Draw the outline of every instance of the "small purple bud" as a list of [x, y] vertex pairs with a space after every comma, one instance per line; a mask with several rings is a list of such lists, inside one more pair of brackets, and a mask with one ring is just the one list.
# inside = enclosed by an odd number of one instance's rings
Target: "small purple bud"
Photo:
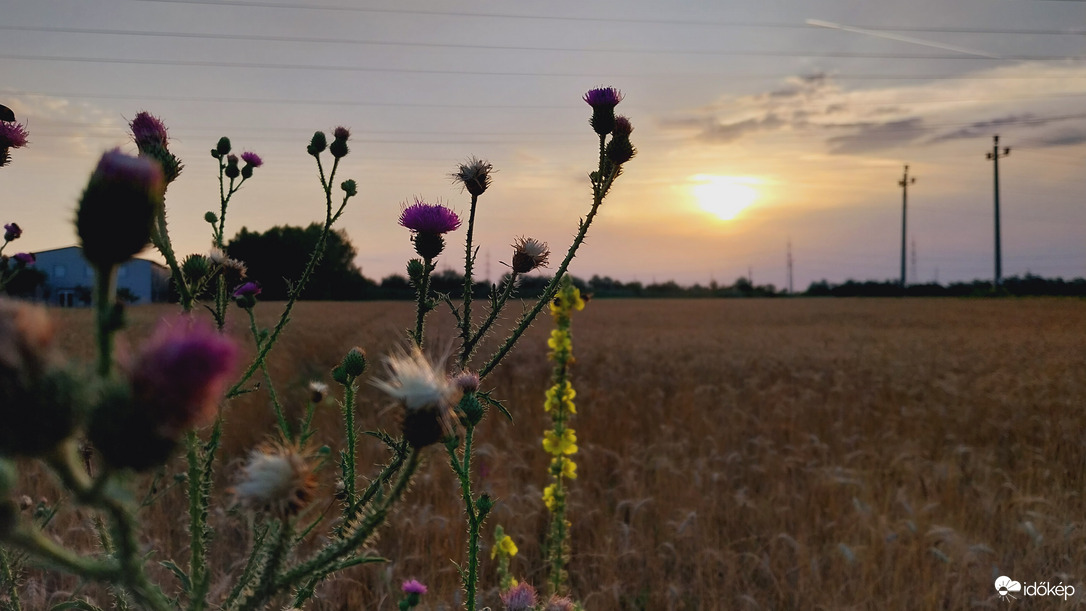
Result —
[[23, 252], [19, 252], [21, 253], [16, 253], [13, 257], [16, 261], [24, 265], [32, 265], [36, 262], [36, 258], [34, 254]]
[[136, 143], [141, 152], [144, 152], [145, 148], [154, 145], [165, 147], [168, 143], [167, 130], [163, 122], [146, 111], [140, 111], [129, 125]]
[[4, 236], [4, 241], [12, 241], [21, 237], [22, 233], [22, 230], [18, 224], [13, 222], [3, 226], [5, 231]]

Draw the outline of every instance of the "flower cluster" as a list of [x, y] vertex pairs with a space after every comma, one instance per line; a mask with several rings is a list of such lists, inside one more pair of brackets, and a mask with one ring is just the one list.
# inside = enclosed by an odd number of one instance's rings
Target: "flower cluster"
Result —
[[420, 603], [421, 595], [426, 594], [428, 590], [427, 586], [414, 579], [403, 582], [401, 589], [404, 594], [404, 598], [399, 602], [398, 607], [400, 611], [406, 611], [415, 607]]

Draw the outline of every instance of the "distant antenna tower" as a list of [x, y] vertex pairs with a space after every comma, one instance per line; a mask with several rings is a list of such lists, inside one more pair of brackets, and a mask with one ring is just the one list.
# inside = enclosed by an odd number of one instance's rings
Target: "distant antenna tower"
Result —
[[793, 294], [793, 259], [790, 238], [787, 243], [787, 259], [786, 257], [787, 265], [788, 291], [789, 295]]
[[911, 242], [911, 259], [910, 263], [911, 265], [910, 276], [912, 285], [918, 283], [917, 251], [915, 238]]

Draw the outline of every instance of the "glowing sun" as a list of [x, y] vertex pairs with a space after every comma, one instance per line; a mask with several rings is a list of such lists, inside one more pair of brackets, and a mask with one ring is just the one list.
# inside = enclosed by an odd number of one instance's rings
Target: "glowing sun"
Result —
[[735, 218], [745, 209], [752, 205], [758, 198], [758, 192], [754, 185], [758, 183], [756, 179], [741, 177], [706, 175], [697, 175], [692, 178], [697, 183], [691, 187], [693, 193], [702, 209], [715, 215], [722, 220], [731, 220]]

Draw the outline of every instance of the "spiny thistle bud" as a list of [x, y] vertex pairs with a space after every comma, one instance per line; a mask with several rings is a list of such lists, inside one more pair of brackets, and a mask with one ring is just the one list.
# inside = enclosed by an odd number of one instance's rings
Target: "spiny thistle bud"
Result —
[[4, 240], [9, 242], [20, 238], [23, 232], [19, 225], [15, 222], [4, 225]]
[[211, 153], [215, 156], [220, 157], [229, 154], [231, 150], [231, 143], [228, 137], [223, 136], [217, 141], [216, 149]]
[[198, 283], [208, 276], [211, 271], [211, 264], [208, 258], [199, 254], [191, 254], [184, 259], [181, 266], [182, 273], [185, 279], [190, 283]]
[[507, 611], [529, 611], [535, 607], [537, 600], [537, 595], [534, 587], [525, 582], [521, 582], [512, 588], [501, 594], [500, 597]]
[[111, 267], [127, 260], [142, 250], [149, 243], [153, 224], [157, 214], [162, 213], [165, 184], [161, 168], [158, 163], [147, 158], [131, 157], [115, 149], [104, 154], [93, 173], [78, 205], [76, 223], [85, 258], [99, 268]]
[[593, 107], [593, 113], [590, 123], [596, 133], [602, 136], [611, 133], [615, 126], [614, 107], [623, 100], [623, 95], [620, 91], [612, 87], [591, 89], [582, 98]]
[[364, 350], [359, 347], [353, 347], [347, 353], [339, 365], [333, 369], [332, 374], [333, 380], [343, 385], [347, 385], [363, 374], [367, 366], [366, 356]]
[[323, 131], [316, 131], [313, 135], [307, 149], [308, 154], [316, 156], [323, 152], [327, 147], [327, 138]]
[[575, 606], [572, 600], [567, 597], [560, 597], [556, 595], [552, 595], [550, 599], [546, 602], [541, 611], [575, 611]]
[[474, 393], [475, 392], [468, 392], [462, 396], [458, 404], [458, 407], [464, 418], [465, 424], [472, 426], [479, 424], [485, 415], [485, 409]]
[[0, 298], [0, 423], [0, 454], [24, 456], [38, 456], [48, 451], [73, 432], [84, 383], [60, 367], [54, 346], [54, 325], [43, 308]]
[[608, 159], [617, 166], [620, 166], [633, 158], [636, 154], [636, 150], [630, 141], [628, 133], [622, 134], [617, 129], [605, 148], [605, 152]]
[[29, 265], [33, 265], [36, 261], [36, 256], [32, 253], [20, 252], [13, 255], [13, 259], [14, 258], [18, 266], [23, 267]]
[[341, 183], [341, 188], [349, 198], [357, 195], [357, 183], [353, 180], [349, 179]]
[[458, 171], [451, 174], [452, 182], [460, 182], [464, 188], [473, 196], [481, 195], [488, 188], [491, 183], [492, 179], [490, 175], [493, 170], [493, 165], [486, 161], [471, 157], [466, 163], [459, 164]]
[[402, 206], [399, 224], [411, 231], [416, 252], [426, 260], [431, 260], [435, 258], [443, 251], [445, 244], [442, 234], [455, 230], [460, 226], [461, 222], [457, 214], [442, 204], [428, 204], [416, 198], [414, 204]]
[[484, 516], [489, 513], [494, 506], [494, 501], [488, 494], [484, 494], [479, 497], [475, 503], [480, 515]]
[[183, 167], [179, 159], [168, 151], [168, 142], [167, 129], [162, 121], [145, 111], [140, 111], [129, 125], [134, 140], [141, 155], [158, 161], [162, 168], [165, 181], [167, 185], [178, 177]]
[[333, 141], [329, 148], [329, 152], [337, 159], [344, 157], [348, 154], [349, 150], [347, 142], [350, 136], [350, 130], [341, 126], [335, 129], [333, 133]]
[[425, 266], [421, 260], [413, 258], [408, 261], [406, 268], [409, 280], [416, 287], [420, 286], [425, 273]]
[[550, 253], [546, 243], [530, 238], [521, 237], [516, 240], [512, 246], [514, 250], [514, 255], [512, 261], [512, 268], [515, 272], [523, 274], [538, 268], [547, 266]]
[[163, 321], [135, 358], [122, 366], [127, 384], [116, 383], [104, 393], [103, 400], [92, 416], [88, 436], [108, 463], [116, 467], [144, 470], [163, 463], [184, 431], [210, 423], [218, 413], [217, 407], [235, 366], [238, 350], [234, 343], [207, 324], [189, 317], [179, 317], [171, 321]]
[[215, 213], [211, 211], [207, 211], [204, 216], [204, 220], [208, 223], [213, 225], [218, 222], [218, 217]]
[[467, 371], [463, 371], [453, 378], [453, 382], [462, 393], [473, 393], [477, 391], [480, 385], [479, 374]]
[[285, 519], [295, 516], [311, 502], [316, 492], [318, 480], [311, 466], [298, 447], [281, 443], [266, 443], [251, 452], [248, 461], [242, 469], [241, 477], [232, 490], [240, 504], [250, 509], [266, 511], [281, 519]]
[[227, 155], [227, 164], [224, 173], [229, 179], [235, 179], [240, 176], [239, 159], [236, 155]]
[[402, 426], [405, 439], [415, 448], [425, 447], [455, 434], [454, 413], [451, 407], [457, 391], [449, 382], [446, 376], [435, 368], [415, 344], [408, 350], [401, 349], [385, 358], [388, 380], [373, 380], [371, 383], [397, 401], [404, 410]]

